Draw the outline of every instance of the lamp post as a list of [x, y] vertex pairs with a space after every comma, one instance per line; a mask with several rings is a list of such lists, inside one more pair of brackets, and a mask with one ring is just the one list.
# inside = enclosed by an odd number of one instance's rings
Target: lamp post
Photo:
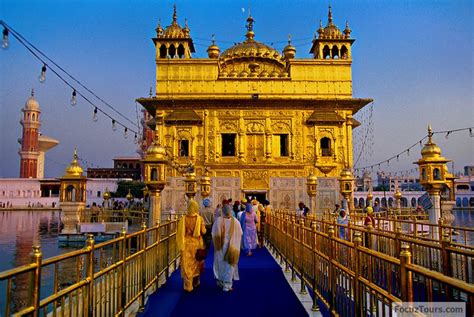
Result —
[[367, 195], [367, 206], [373, 207], [373, 197], [372, 188], [370, 188]]
[[430, 124], [428, 127], [428, 141], [421, 151], [421, 157], [415, 164], [419, 165], [420, 177], [420, 183], [428, 192], [432, 200], [432, 207], [429, 213], [429, 222], [435, 226], [431, 226], [433, 239], [441, 239], [441, 234], [443, 233], [438, 232], [438, 226], [436, 226], [441, 216], [440, 193], [446, 186], [447, 169], [446, 164], [449, 160], [441, 156], [441, 150], [432, 140], [433, 133]]
[[203, 199], [209, 196], [211, 192], [211, 179], [209, 176], [209, 172], [207, 168], [205, 168], [204, 171], [204, 173], [200, 180], [200, 188], [201, 196]]
[[310, 208], [314, 215], [319, 214], [316, 210], [315, 198], [317, 193], [317, 177], [313, 175], [312, 171], [309, 176], [307, 178], [307, 193], [310, 199]]
[[353, 190], [353, 183], [354, 179], [351, 172], [348, 168], [344, 168], [340, 175], [340, 191], [343, 197], [344, 198], [342, 203], [344, 208], [347, 212], [351, 211], [351, 198]]
[[153, 143], [148, 147], [144, 161], [144, 181], [148, 189], [150, 199], [149, 218], [149, 227], [152, 227], [159, 223], [161, 218], [161, 193], [165, 187], [166, 183], [166, 166], [168, 162], [166, 151], [161, 145], [159, 139], [159, 135], [158, 124], [156, 126]]
[[109, 206], [109, 201], [111, 197], [111, 195], [109, 191], [108, 192], [108, 188], [106, 188], [105, 192], [103, 194], [104, 204], [104, 208], [108, 208]]
[[190, 168], [185, 174], [185, 181], [184, 179], [185, 185], [185, 194], [188, 198], [189, 200], [194, 199], [195, 196], [197, 191], [197, 184], [196, 175], [194, 171], [194, 168]]

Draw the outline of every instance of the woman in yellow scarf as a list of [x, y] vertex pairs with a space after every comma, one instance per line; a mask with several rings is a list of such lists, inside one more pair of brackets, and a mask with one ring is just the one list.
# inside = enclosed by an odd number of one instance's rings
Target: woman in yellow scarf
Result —
[[184, 289], [189, 292], [191, 291], [200, 284], [200, 275], [202, 271], [204, 259], [200, 261], [196, 260], [196, 253], [198, 249], [203, 249], [204, 247], [202, 235], [206, 233], [205, 223], [199, 213], [199, 206], [197, 202], [191, 199], [189, 202], [187, 211], [185, 216], [181, 218], [178, 224], [177, 235], [177, 242], [178, 250], [181, 251], [181, 273], [184, 283]]

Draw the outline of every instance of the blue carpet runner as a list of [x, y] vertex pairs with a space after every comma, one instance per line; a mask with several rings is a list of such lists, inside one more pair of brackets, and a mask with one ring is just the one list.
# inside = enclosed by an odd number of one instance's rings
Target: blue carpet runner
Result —
[[225, 293], [218, 287], [214, 279], [212, 270], [213, 252], [211, 248], [205, 264], [205, 269], [201, 277], [201, 286], [190, 293], [184, 292], [179, 270], [173, 273], [167, 283], [149, 297], [144, 313], [138, 316], [144, 317], [151, 316], [156, 317], [179, 316], [206, 317], [221, 316], [230, 317], [235, 316], [244, 317], [263, 316], [276, 317], [280, 316], [288, 317], [309, 316], [287, 282], [280, 267], [265, 248], [255, 250], [254, 254], [248, 258], [243, 252], [239, 261], [239, 268], [240, 280], [234, 282], [233, 291]]

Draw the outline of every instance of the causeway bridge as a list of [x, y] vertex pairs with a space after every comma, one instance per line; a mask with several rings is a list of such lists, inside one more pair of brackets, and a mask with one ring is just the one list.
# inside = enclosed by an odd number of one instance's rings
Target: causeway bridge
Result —
[[[118, 238], [96, 244], [93, 235], [89, 235], [83, 248], [55, 257], [43, 259], [40, 247], [33, 247], [29, 264], [0, 273], [0, 283], [4, 288], [1, 314], [7, 316], [133, 316], [182, 316], [192, 311], [207, 312], [206, 316], [220, 315], [225, 310], [232, 316], [244, 313], [248, 316], [394, 316], [393, 302], [465, 302], [467, 316], [474, 313], [474, 247], [471, 240], [474, 235], [474, 228], [453, 227], [442, 222], [431, 224], [421, 217], [394, 217], [388, 213], [377, 216], [375, 227], [364, 227], [362, 214], [354, 213], [348, 226], [338, 225], [331, 214], [302, 218], [287, 210], [276, 210], [264, 216], [265, 247], [256, 251], [255, 257], [240, 257], [241, 281], [235, 283], [235, 291], [228, 294], [219, 293], [212, 279], [212, 254], [207, 260], [201, 288], [190, 294], [184, 294], [179, 273], [180, 255], [176, 247], [176, 234], [177, 220], [169, 220], [149, 228], [143, 223], [140, 230], [129, 234], [124, 229]], [[441, 239], [431, 232], [441, 232]]]

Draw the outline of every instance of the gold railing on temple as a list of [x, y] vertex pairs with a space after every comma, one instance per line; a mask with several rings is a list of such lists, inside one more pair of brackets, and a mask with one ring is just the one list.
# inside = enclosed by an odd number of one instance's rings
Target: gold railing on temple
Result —
[[99, 209], [85, 209], [82, 213], [80, 218], [81, 222], [123, 222], [127, 221], [131, 224], [136, 224], [140, 225], [144, 221], [148, 220], [148, 211], [144, 210], [124, 209], [119, 210], [107, 209], [97, 208]]
[[463, 245], [452, 244], [446, 233], [442, 242], [421, 240], [404, 234], [399, 230], [393, 232], [371, 228], [338, 225], [332, 221], [321, 219], [296, 217], [292, 212], [276, 211], [266, 216], [265, 235], [270, 249], [275, 252], [288, 272], [291, 270], [293, 280], [299, 275], [301, 283], [301, 293], [305, 293], [308, 286], [313, 292], [313, 309], [317, 310], [321, 304], [333, 315], [352, 316], [393, 316], [392, 303], [401, 302], [413, 302], [454, 301], [465, 302], [469, 316], [474, 313], [474, 287], [473, 283], [474, 255], [473, 249]]
[[176, 221], [170, 221], [148, 229], [143, 223], [141, 230], [127, 235], [123, 229], [120, 237], [95, 245], [93, 235], [89, 235], [84, 248], [43, 260], [40, 247], [33, 247], [31, 263], [0, 273], [0, 283], [6, 286], [2, 303], [6, 308], [0, 315], [63, 316], [124, 316], [128, 311], [144, 305], [146, 296], [166, 281], [172, 271], [176, 269], [179, 256], [176, 246]]

